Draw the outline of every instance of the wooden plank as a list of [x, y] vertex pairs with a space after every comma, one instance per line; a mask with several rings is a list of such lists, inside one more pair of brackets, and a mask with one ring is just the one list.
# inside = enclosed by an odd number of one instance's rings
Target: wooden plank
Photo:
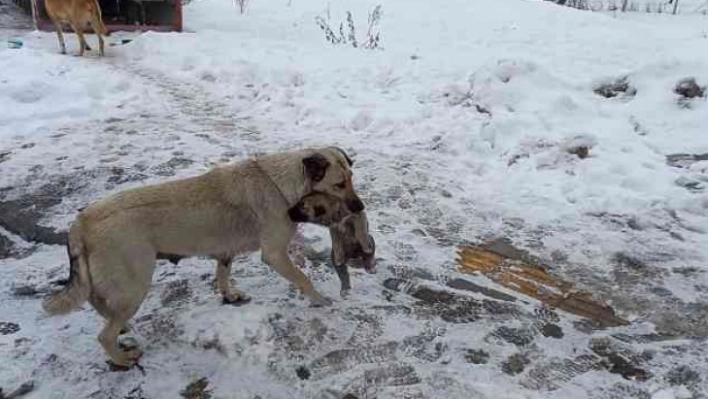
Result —
[[628, 321], [616, 315], [612, 307], [596, 302], [590, 292], [575, 291], [571, 282], [564, 281], [554, 277], [541, 268], [516, 259], [510, 259], [481, 247], [466, 247], [458, 248], [458, 261], [459, 269], [463, 272], [473, 274], [481, 274], [498, 284], [515, 291], [543, 302], [551, 306], [575, 315], [591, 319], [603, 326], [608, 327], [628, 325]]

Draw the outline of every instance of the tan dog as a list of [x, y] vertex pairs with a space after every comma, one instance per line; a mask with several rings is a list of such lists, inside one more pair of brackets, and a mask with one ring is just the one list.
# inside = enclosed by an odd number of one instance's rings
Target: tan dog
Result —
[[61, 23], [67, 23], [78, 36], [80, 48], [80, 56], [83, 56], [85, 50], [90, 50], [84, 36], [83, 30], [90, 24], [92, 28], [98, 37], [99, 43], [99, 55], [104, 56], [104, 41], [101, 35], [108, 36], [108, 33], [102, 21], [101, 10], [98, 0], [45, 0], [45, 7], [48, 15], [52, 21], [56, 28], [61, 51], [62, 54], [66, 54], [66, 48], [62, 30]]
[[332, 302], [317, 292], [310, 281], [292, 262], [286, 251], [296, 228], [287, 211], [307, 194], [315, 190], [335, 197], [352, 212], [360, 212], [364, 206], [352, 188], [351, 161], [341, 149], [331, 147], [274, 154], [215, 169], [201, 176], [128, 190], [111, 196], [84, 209], [70, 228], [68, 248], [71, 264], [69, 286], [42, 304], [47, 314], [63, 314], [75, 309], [87, 300], [108, 321], [97, 338], [113, 363], [119, 366], [131, 366], [142, 353], [138, 348], [124, 352], [118, 348], [117, 337], [128, 321], [137, 311], [148, 292], [157, 254], [172, 254], [182, 256], [210, 256], [221, 260], [216, 267], [216, 275], [222, 295], [232, 301], [247, 299], [246, 295], [232, 286], [229, 279], [231, 266], [230, 259], [236, 254], [261, 250], [263, 261], [302, 291], [316, 307]]
[[317, 224], [329, 227], [332, 245], [331, 260], [340, 280], [341, 286], [340, 292], [343, 297], [347, 295], [351, 289], [350, 278], [346, 262], [352, 260], [352, 266], [364, 268], [368, 273], [375, 273], [375, 241], [369, 233], [368, 218], [364, 210], [357, 213], [352, 213], [335, 197], [320, 193], [312, 193], [304, 198], [295, 206], [288, 211], [291, 220], [295, 222], [304, 222]]

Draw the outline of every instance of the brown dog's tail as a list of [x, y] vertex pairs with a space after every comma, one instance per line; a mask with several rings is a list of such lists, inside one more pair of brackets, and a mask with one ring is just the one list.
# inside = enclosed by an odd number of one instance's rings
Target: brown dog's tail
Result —
[[109, 33], [106, 28], [102, 20], [102, 14], [100, 6], [98, 0], [89, 0], [88, 2], [90, 10], [92, 17], [91, 25], [95, 32], [100, 34], [104, 36], [109, 36]]
[[42, 306], [45, 312], [50, 316], [64, 314], [68, 313], [76, 309], [87, 300], [91, 290], [88, 261], [80, 234], [80, 229], [78, 224], [71, 226], [69, 234], [69, 239], [67, 245], [67, 251], [70, 263], [70, 273], [68, 286], [61, 291], [56, 293], [43, 302]]

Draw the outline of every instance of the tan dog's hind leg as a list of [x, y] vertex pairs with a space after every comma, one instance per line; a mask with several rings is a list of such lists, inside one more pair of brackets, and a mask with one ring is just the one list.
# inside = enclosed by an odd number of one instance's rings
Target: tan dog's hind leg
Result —
[[230, 278], [232, 262], [232, 258], [228, 257], [217, 258], [216, 272], [215, 273], [217, 282], [217, 286], [225, 304], [241, 305], [250, 302], [251, 298], [243, 292], [232, 286]]
[[134, 348], [127, 351], [121, 350], [118, 344], [118, 336], [123, 333], [126, 328], [127, 322], [134, 313], [130, 306], [123, 307], [123, 311], [109, 307], [105, 299], [92, 295], [89, 300], [92, 305], [100, 315], [106, 319], [106, 324], [98, 337], [98, 339], [113, 364], [123, 367], [130, 367], [141, 357], [142, 351], [138, 348]]
[[129, 321], [139, 309], [150, 288], [156, 255], [150, 246], [142, 244], [147, 241], [137, 235], [126, 237], [106, 236], [106, 244], [94, 246], [94, 252], [89, 255], [89, 265], [91, 265], [92, 289], [97, 311], [106, 317], [107, 322], [97, 338], [113, 364], [122, 367], [131, 367], [143, 353], [140, 349], [136, 348], [125, 351], [121, 350], [118, 344], [118, 337]]

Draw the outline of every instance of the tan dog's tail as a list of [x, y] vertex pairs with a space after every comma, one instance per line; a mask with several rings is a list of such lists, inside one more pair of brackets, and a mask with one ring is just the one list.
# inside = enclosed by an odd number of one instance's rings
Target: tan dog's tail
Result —
[[105, 36], [109, 36], [109, 33], [106, 28], [102, 20], [102, 14], [100, 6], [98, 0], [89, 0], [89, 6], [92, 17], [92, 22], [91, 24], [93, 29], [98, 33]]
[[76, 309], [86, 301], [91, 291], [90, 279], [88, 267], [88, 258], [81, 238], [79, 225], [75, 225], [71, 227], [69, 234], [69, 241], [67, 244], [67, 251], [70, 263], [70, 273], [68, 286], [43, 302], [42, 306], [45, 312], [49, 315], [58, 315], [68, 313]]

